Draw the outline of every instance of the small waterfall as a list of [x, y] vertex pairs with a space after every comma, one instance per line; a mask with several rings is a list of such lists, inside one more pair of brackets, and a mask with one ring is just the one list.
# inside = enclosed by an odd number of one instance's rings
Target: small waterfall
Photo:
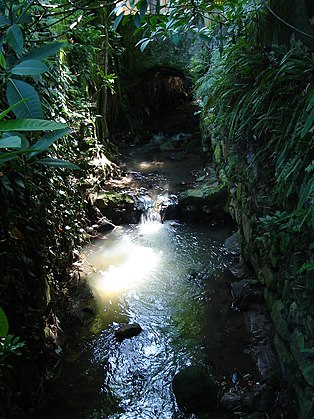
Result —
[[161, 217], [157, 207], [156, 209], [155, 201], [154, 203], [153, 199], [147, 194], [143, 195], [142, 195], [137, 198], [140, 203], [140, 209], [142, 213], [141, 216], [140, 220], [140, 224], [155, 223], [160, 223], [161, 221]]
[[178, 201], [176, 195], [165, 196], [163, 195], [158, 195], [156, 199], [154, 200], [147, 194], [139, 196], [137, 199], [140, 203], [140, 208], [142, 212], [140, 222], [141, 224], [154, 223], [163, 223], [167, 219], [172, 219], [175, 215], [175, 213]]

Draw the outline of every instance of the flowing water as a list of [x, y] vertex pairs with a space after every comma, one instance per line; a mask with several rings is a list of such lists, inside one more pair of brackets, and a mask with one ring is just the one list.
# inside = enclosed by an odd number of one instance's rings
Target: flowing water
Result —
[[[249, 341], [241, 315], [231, 309], [232, 298], [230, 291], [231, 274], [228, 270], [234, 259], [223, 246], [224, 240], [233, 232], [230, 226], [189, 225], [173, 221], [159, 222], [147, 220], [139, 225], [121, 226], [89, 245], [83, 252], [84, 263], [89, 285], [97, 301], [98, 313], [90, 326], [75, 334], [66, 353], [61, 375], [50, 391], [50, 400], [46, 404], [42, 418], [75, 419], [85, 418], [162, 419], [196, 417], [182, 414], [178, 409], [172, 392], [171, 383], [175, 374], [187, 366], [196, 365], [214, 374], [218, 381], [224, 381], [232, 386], [232, 372], [237, 368], [243, 375], [255, 369], [249, 353]], [[122, 323], [139, 323], [143, 331], [134, 338], [117, 341], [114, 332]], [[218, 409], [211, 417], [222, 418], [233, 417], [233, 415]]]

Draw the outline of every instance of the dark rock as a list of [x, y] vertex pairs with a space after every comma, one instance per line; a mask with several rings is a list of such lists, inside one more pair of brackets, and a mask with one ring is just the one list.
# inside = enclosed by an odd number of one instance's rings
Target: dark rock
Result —
[[140, 216], [140, 212], [136, 210], [135, 205], [135, 201], [134, 197], [128, 194], [119, 192], [111, 191], [103, 191], [98, 193], [98, 194], [94, 200], [94, 204], [95, 206], [105, 218], [111, 220], [112, 223], [118, 225], [122, 224], [135, 223], [139, 222]]
[[241, 262], [241, 263], [234, 265], [229, 268], [230, 272], [238, 279], [241, 279], [246, 278], [252, 276], [252, 271], [251, 267], [244, 262]]
[[235, 298], [234, 307], [242, 311], [247, 311], [251, 309], [254, 305], [259, 304], [264, 304], [264, 298], [263, 287], [259, 285], [254, 284], [250, 281], [245, 279], [243, 280], [232, 284], [232, 292]]
[[138, 335], [142, 330], [141, 326], [137, 323], [130, 323], [132, 324], [127, 324], [123, 325], [118, 329], [114, 332], [116, 337], [118, 340], [122, 340], [126, 338], [130, 338]]
[[175, 218], [177, 210], [178, 200], [177, 196], [175, 195], [170, 195], [169, 197], [165, 198], [162, 199], [159, 205], [159, 212], [161, 217], [161, 221], [170, 220], [174, 218]]
[[271, 407], [273, 403], [273, 399], [275, 395], [272, 391], [272, 388], [265, 385], [261, 385], [257, 390], [249, 391], [245, 394], [242, 400], [241, 407], [248, 412], [268, 412]]
[[240, 248], [238, 240], [238, 236], [237, 233], [234, 233], [234, 234], [227, 238], [224, 243], [224, 246], [229, 253], [236, 256], [240, 254]]
[[184, 413], [192, 413], [199, 412], [205, 409], [215, 409], [217, 406], [217, 388], [215, 383], [211, 376], [201, 368], [193, 366], [191, 366], [176, 374], [172, 382], [172, 386], [176, 399], [177, 404], [180, 410]]
[[230, 410], [234, 410], [240, 408], [241, 402], [243, 396], [243, 392], [244, 391], [239, 388], [233, 388], [223, 394], [220, 399], [220, 405], [225, 407], [229, 409]]
[[83, 312], [92, 316], [95, 315], [95, 310], [91, 307], [84, 307], [82, 310]]
[[233, 283], [231, 285], [232, 294], [236, 301], [239, 300], [245, 291], [244, 292], [245, 287], [248, 287], [250, 281], [246, 279]]
[[98, 224], [96, 228], [98, 233], [104, 233], [109, 231], [115, 228], [116, 226], [109, 220], [105, 217], [104, 217], [98, 221]]

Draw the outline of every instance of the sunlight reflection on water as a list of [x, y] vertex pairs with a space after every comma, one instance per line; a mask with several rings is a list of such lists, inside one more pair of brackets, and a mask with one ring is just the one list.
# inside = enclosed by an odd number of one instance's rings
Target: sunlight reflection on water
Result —
[[[127, 234], [119, 237], [115, 233], [105, 242], [107, 247], [99, 249], [99, 245], [97, 252], [94, 245], [85, 256], [86, 263], [94, 269], [88, 277], [88, 281], [92, 291], [98, 300], [105, 302], [110, 295], [117, 295], [124, 291], [131, 289], [135, 289], [140, 286], [144, 279], [148, 277], [157, 267], [162, 255], [162, 251], [155, 250], [150, 247], [133, 243], [132, 239]], [[145, 223], [139, 228], [140, 234], [152, 234], [160, 230], [162, 225], [157, 223]]]

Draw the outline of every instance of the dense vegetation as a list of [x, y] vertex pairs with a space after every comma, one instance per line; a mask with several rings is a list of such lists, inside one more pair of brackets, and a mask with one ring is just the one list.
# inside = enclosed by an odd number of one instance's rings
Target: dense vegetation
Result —
[[[0, 364], [1, 416], [19, 417], [40, 400], [44, 381], [58, 364], [61, 351], [57, 341], [60, 318], [67, 312], [66, 303], [72, 283], [69, 279], [69, 268], [73, 260], [73, 250], [87, 238], [85, 227], [95, 215], [90, 212], [87, 198], [90, 191], [99, 187], [115, 169], [108, 159], [114, 156], [113, 128], [121, 123], [127, 131], [134, 125], [126, 115], [128, 104], [124, 89], [127, 81], [121, 36], [133, 20], [138, 47], [142, 51], [154, 47], [154, 41], [169, 40], [179, 46], [182, 32], [189, 31], [203, 40], [202, 50], [192, 59], [190, 75], [196, 85], [195, 95], [200, 105], [204, 146], [214, 157], [222, 180], [233, 190], [240, 184], [247, 188], [245, 198], [238, 192], [238, 198], [249, 200], [250, 209], [255, 215], [252, 225], [257, 252], [269, 255], [276, 270], [292, 254], [296, 255], [289, 274], [311, 293], [314, 288], [311, 278], [313, 272], [314, 168], [313, 163], [314, 77], [312, 25], [296, 28], [291, 20], [294, 1], [190, 1], [174, 0], [161, 7], [158, 1], [153, 11], [147, 1], [100, 5], [97, 1], [77, 2], [66, 0], [43, 3], [38, 1], [2, 0], [0, 4], [0, 67], [1, 71], [0, 128], [0, 269], [1, 273], [0, 294]], [[303, 1], [309, 17], [314, 15], [310, 1]], [[242, 244], [243, 253], [249, 260], [252, 247]], [[311, 375], [313, 369], [306, 363], [305, 374]], [[312, 355], [311, 349], [303, 343], [307, 356]], [[131, 8], [133, 13], [127, 15], [126, 8]]]
[[[84, 10], [67, 2], [59, 2], [58, 7], [43, 6], [33, 1], [16, 1], [0, 1], [1, 92], [0, 185], [1, 209], [0, 239], [1, 301], [0, 319], [1, 327], [0, 366], [1, 416], [20, 417], [39, 400], [42, 394], [42, 382], [59, 363], [61, 350], [56, 341], [61, 318], [67, 311], [66, 302], [69, 289], [73, 284], [69, 281], [69, 268], [73, 260], [73, 252], [87, 237], [84, 229], [91, 217], [87, 203], [88, 192], [105, 181], [112, 171], [113, 166], [105, 156], [110, 156], [107, 134], [98, 137], [98, 132], [106, 132], [106, 118], [95, 118], [104, 101], [100, 99], [104, 89], [113, 82], [111, 76], [104, 75], [98, 62], [99, 42], [104, 26], [95, 22], [89, 27], [87, 23], [94, 19], [98, 9]], [[88, 28], [73, 30], [79, 20]]]

